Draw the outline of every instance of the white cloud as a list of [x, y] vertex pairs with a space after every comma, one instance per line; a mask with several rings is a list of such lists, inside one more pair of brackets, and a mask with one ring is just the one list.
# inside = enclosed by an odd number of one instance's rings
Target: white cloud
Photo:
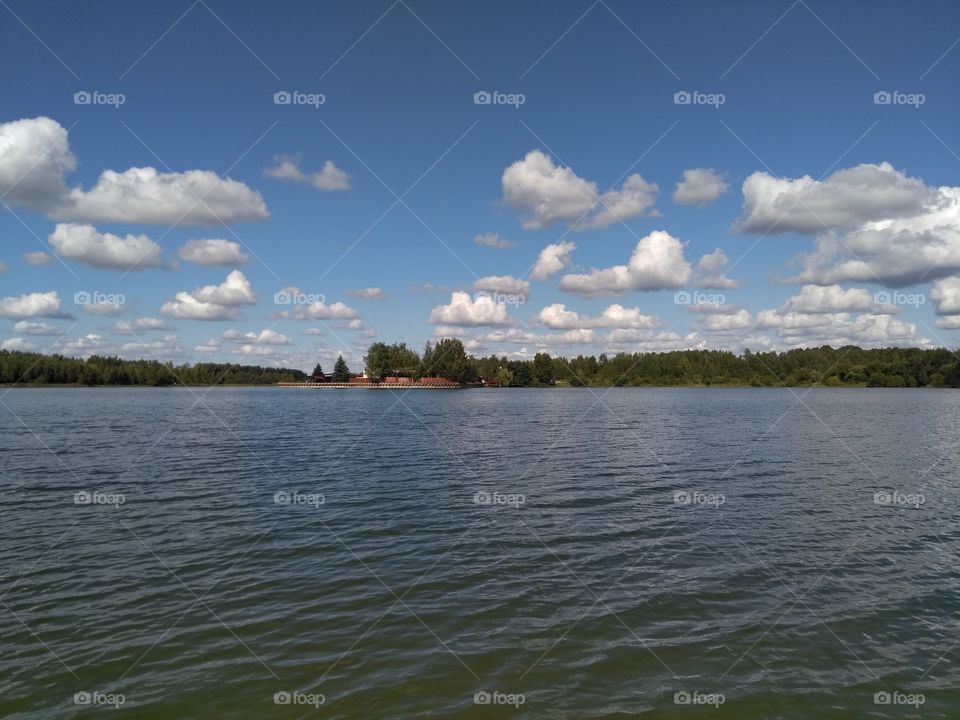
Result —
[[484, 292], [510, 294], [527, 296], [530, 292], [530, 282], [507, 275], [501, 276], [489, 276], [477, 279], [473, 285], [473, 290]]
[[613, 328], [637, 328], [646, 329], [658, 327], [661, 323], [655, 316], [643, 314], [639, 308], [625, 308], [618, 304], [612, 304], [603, 311], [600, 316], [594, 317], [584, 316], [572, 310], [568, 310], [565, 304], [556, 303], [542, 309], [536, 316], [537, 320], [552, 329], [579, 329], [608, 327]]
[[717, 248], [711, 253], [703, 255], [698, 262], [696, 285], [701, 288], [708, 289], [732, 289], [740, 286], [740, 281], [726, 277], [723, 273], [723, 269], [729, 264], [729, 259], [721, 248]]
[[325, 334], [323, 330], [319, 328], [312, 327], [304, 330], [304, 335], [315, 336], [321, 336]]
[[16, 351], [23, 352], [35, 350], [36, 346], [32, 341], [19, 337], [15, 337], [4, 340], [0, 345], [0, 349], [10, 351]]
[[818, 314], [791, 312], [783, 313], [777, 310], [763, 310], [756, 315], [756, 328], [774, 328], [788, 345], [812, 347], [827, 345], [837, 347], [850, 344], [865, 347], [906, 346], [927, 346], [932, 344], [930, 340], [918, 336], [915, 324], [899, 320], [889, 315], [861, 314], [854, 318], [848, 313], [822, 313]]
[[278, 156], [275, 160], [275, 164], [264, 171], [266, 175], [273, 178], [298, 182], [310, 183], [317, 189], [324, 191], [350, 190], [350, 176], [329, 160], [325, 162], [321, 171], [309, 174], [303, 173], [299, 167], [300, 160], [299, 156]]
[[66, 128], [48, 117], [28, 118], [0, 124], [0, 193], [8, 204], [19, 205], [33, 210], [46, 211], [69, 194], [64, 181], [64, 175], [76, 168], [76, 159], [70, 151]]
[[639, 174], [632, 174], [624, 182], [620, 190], [610, 190], [601, 195], [599, 201], [599, 206], [586, 222], [584, 227], [597, 228], [602, 228], [635, 216], [659, 217], [659, 212], [653, 208], [659, 193], [658, 184], [646, 182]]
[[871, 222], [919, 215], [936, 202], [937, 191], [924, 185], [922, 180], [905, 176], [888, 162], [877, 164], [864, 164], [838, 171], [823, 180], [815, 180], [809, 176], [794, 179], [774, 177], [765, 172], [755, 172], [745, 180], [742, 187], [744, 198], [743, 214], [736, 227], [742, 232], [771, 233], [787, 232], [816, 233], [831, 229], [849, 229]]
[[95, 354], [102, 353], [107, 350], [111, 349], [109, 343], [101, 336], [97, 334], [88, 334], [81, 337], [71, 339], [63, 343], [58, 347], [58, 351], [62, 351], [66, 355], [86, 357]]
[[530, 275], [534, 280], [545, 280], [566, 268], [572, 263], [570, 255], [577, 245], [571, 241], [546, 245], [540, 253]]
[[348, 289], [345, 294], [349, 296], [369, 300], [387, 300], [387, 295], [380, 287], [371, 287], [367, 288]]
[[728, 184], [718, 172], [712, 169], [698, 168], [684, 170], [681, 181], [677, 183], [673, 196], [673, 202], [678, 204], [687, 205], [706, 206], [717, 200], [728, 188]]
[[561, 289], [589, 296], [633, 290], [656, 290], [683, 287], [694, 273], [683, 255], [683, 242], [663, 231], [654, 231], [639, 241], [627, 265], [619, 265], [604, 269], [594, 269], [588, 274], [573, 274], [563, 276], [560, 285]]
[[934, 302], [936, 308], [937, 315], [956, 315], [960, 314], [960, 278], [953, 277], [943, 279], [933, 283], [929, 298]]
[[487, 233], [483, 234], [479, 234], [474, 237], [474, 242], [479, 245], [493, 248], [504, 249], [512, 247], [516, 244], [515, 243], [502, 237], [496, 233]]
[[837, 285], [827, 286], [804, 285], [799, 293], [787, 299], [781, 307], [782, 312], [813, 313], [871, 312], [879, 314], [888, 314], [896, 308], [886, 308], [887, 312], [875, 302], [874, 296], [868, 290], [861, 288], [854, 288], [844, 289]]
[[240, 182], [218, 176], [215, 172], [202, 170], [162, 173], [151, 167], [129, 169], [120, 173], [109, 170], [103, 171], [94, 187], [88, 191], [77, 188], [70, 191], [67, 203], [50, 213], [55, 219], [79, 222], [109, 222], [146, 223], [166, 225], [206, 225], [263, 220], [270, 217], [261, 194]]
[[242, 332], [231, 329], [223, 333], [223, 338], [228, 340], [260, 345], [292, 345], [293, 341], [287, 336], [271, 329], [267, 328], [258, 333], [254, 332]]
[[29, 265], [38, 267], [50, 265], [53, 261], [53, 257], [46, 252], [38, 251], [36, 252], [26, 253], [22, 255], [22, 259]]
[[145, 235], [128, 235], [122, 238], [116, 235], [98, 232], [92, 225], [79, 225], [67, 223], [58, 223], [48, 240], [59, 256], [102, 269], [132, 270], [162, 267], [161, 247]]
[[204, 343], [194, 347], [194, 352], [205, 354], [210, 354], [218, 352], [220, 348], [220, 342], [215, 339], [210, 339]]
[[161, 361], [182, 359], [188, 356], [179, 343], [179, 338], [173, 334], [168, 334], [159, 339], [146, 342], [128, 342], [121, 345], [117, 352], [121, 356], [130, 359], [137, 359], [147, 357]]
[[154, 331], [165, 331], [171, 329], [166, 322], [159, 318], [143, 317], [130, 321], [118, 321], [112, 327], [112, 331], [116, 334], [137, 334], [141, 332]]
[[615, 222], [639, 215], [657, 216], [653, 206], [660, 189], [657, 185], [646, 181], [638, 174], [633, 174], [626, 179], [620, 189], [612, 189], [600, 195], [596, 183], [579, 177], [569, 168], [556, 165], [549, 157], [539, 150], [531, 150], [523, 159], [507, 167], [502, 176], [503, 199], [505, 204], [528, 213], [521, 223], [525, 229], [540, 229], [548, 227], [558, 221], [565, 221], [575, 229], [605, 227]]
[[68, 188], [64, 176], [76, 168], [76, 159], [70, 150], [67, 131], [56, 121], [46, 117], [37, 117], [0, 124], [0, 194], [6, 193], [7, 202], [40, 211], [57, 220], [80, 222], [117, 222], [173, 224], [209, 224], [264, 219], [269, 216], [262, 196], [242, 183], [218, 176], [215, 172], [199, 170], [161, 173], [151, 167], [131, 168], [123, 172], [104, 170], [93, 188], [87, 191], [79, 187]]
[[352, 319], [358, 317], [358, 311], [342, 302], [338, 301], [331, 304], [323, 302], [316, 302], [306, 305], [299, 305], [289, 312], [281, 312], [280, 316], [298, 320], [304, 320], [315, 319], [319, 320], [340, 319]]
[[492, 331], [475, 338], [481, 342], [498, 343], [529, 344], [538, 347], [573, 345], [592, 343], [597, 337], [593, 329], [573, 329], [560, 333], [539, 334], [516, 328]]
[[249, 260], [249, 256], [242, 252], [241, 247], [239, 243], [222, 239], [191, 239], [178, 249], [178, 257], [183, 260], [201, 266], [228, 266], [243, 265]]
[[211, 320], [225, 320], [236, 319], [239, 315], [239, 305], [255, 305], [256, 299], [248, 280], [240, 270], [233, 270], [222, 284], [203, 286], [191, 292], [178, 292], [174, 300], [164, 303], [160, 311], [164, 315], [186, 319]]
[[63, 329], [47, 323], [36, 323], [22, 320], [15, 323], [13, 328], [14, 332], [31, 335], [44, 336], [60, 336], [64, 334]]
[[60, 319], [71, 317], [60, 309], [60, 299], [56, 290], [43, 293], [30, 293], [18, 296], [11, 296], [0, 299], [0, 317], [16, 319], [22, 319], [38, 317]]
[[482, 295], [473, 300], [468, 292], [454, 292], [451, 296], [451, 302], [447, 305], [442, 305], [434, 308], [430, 315], [429, 322], [439, 324], [458, 326], [492, 326], [507, 325], [511, 323], [505, 304], [495, 302], [491, 297]]
[[127, 309], [126, 304], [121, 303], [99, 302], [82, 305], [83, 309], [86, 314], [97, 316], [116, 316], [125, 313]]

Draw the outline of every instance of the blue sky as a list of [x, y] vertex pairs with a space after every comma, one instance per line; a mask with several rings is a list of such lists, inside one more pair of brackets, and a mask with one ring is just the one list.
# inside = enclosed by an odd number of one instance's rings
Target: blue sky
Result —
[[[0, 119], [0, 262], [0, 340], [6, 348], [195, 361], [211, 359], [311, 367], [342, 352], [356, 363], [373, 339], [416, 345], [443, 335], [460, 335], [474, 352], [528, 356], [541, 349], [563, 355], [692, 347], [751, 348], [830, 344], [956, 346], [960, 321], [960, 139], [958, 91], [960, 6], [944, 1], [913, 7], [893, 2], [687, 2], [660, 6], [616, 1], [457, 4], [420, 0], [265, 4], [244, 2], [38, 3], [4, 0], [0, 47], [5, 66]], [[90, 314], [83, 292], [123, 297], [116, 315]], [[323, 94], [322, 105], [276, 104], [277, 92]], [[522, 105], [475, 103], [480, 91], [523, 95]], [[192, 245], [221, 264], [197, 264], [183, 248], [191, 239], [221, 243]], [[512, 244], [501, 249], [474, 242], [489, 233]], [[681, 195], [673, 195], [685, 171], [693, 171]], [[375, 298], [357, 296], [362, 288], [379, 288]], [[275, 303], [278, 291], [295, 301]]]

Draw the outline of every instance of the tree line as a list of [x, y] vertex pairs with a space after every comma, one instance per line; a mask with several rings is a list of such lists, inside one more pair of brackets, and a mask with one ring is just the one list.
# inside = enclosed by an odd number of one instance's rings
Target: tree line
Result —
[[93, 356], [86, 359], [26, 352], [0, 351], [0, 384], [59, 384], [127, 386], [218, 385], [238, 384], [262, 385], [303, 380], [307, 375], [299, 370], [221, 363], [174, 364], [148, 360], [125, 360], [117, 357]]
[[494, 355], [477, 358], [467, 354], [460, 339], [444, 339], [433, 345], [429, 341], [420, 356], [404, 344], [373, 343], [364, 359], [368, 376], [380, 378], [392, 375], [419, 377], [430, 375], [445, 377], [462, 382], [493, 380], [506, 387], [545, 387], [557, 385], [584, 386], [686, 386], [709, 385], [749, 386], [807, 386], [817, 384], [829, 386], [905, 387], [960, 387], [960, 353], [945, 349], [895, 348], [867, 349], [851, 346], [835, 348], [829, 346], [785, 351], [756, 352], [746, 349], [740, 354], [717, 350], [691, 350], [664, 352], [602, 354], [598, 356], [554, 357], [542, 351], [529, 360], [511, 359]]
[[[960, 387], [960, 352], [943, 349], [896, 348], [865, 349], [854, 346], [799, 349], [782, 352], [733, 352], [714, 350], [605, 354], [564, 358], [538, 352], [531, 360], [511, 359], [494, 355], [478, 358], [468, 354], [460, 339], [450, 338], [427, 344], [421, 354], [401, 343], [371, 345], [364, 359], [367, 376], [377, 379], [390, 376], [420, 377], [443, 377], [463, 383], [492, 380], [505, 387], [596, 386], [686, 386], [709, 385], [750, 386], [806, 386], [810, 385], [886, 387]], [[116, 357], [92, 356], [86, 359], [13, 351], [0, 351], [0, 384], [144, 385], [148, 386], [244, 384], [259, 385], [306, 380], [307, 374], [299, 370], [221, 363], [174, 364], [148, 360], [126, 360]], [[333, 378], [345, 383], [352, 374], [342, 356], [334, 366]], [[313, 375], [323, 373], [318, 363]]]

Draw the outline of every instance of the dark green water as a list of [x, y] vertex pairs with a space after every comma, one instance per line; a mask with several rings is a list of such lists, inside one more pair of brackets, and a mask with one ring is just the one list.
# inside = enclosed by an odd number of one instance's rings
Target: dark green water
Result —
[[16, 389], [0, 398], [0, 716], [15, 718], [820, 718], [960, 718], [957, 425], [960, 397], [956, 391], [711, 389], [415, 392], [326, 392], [268, 389]]

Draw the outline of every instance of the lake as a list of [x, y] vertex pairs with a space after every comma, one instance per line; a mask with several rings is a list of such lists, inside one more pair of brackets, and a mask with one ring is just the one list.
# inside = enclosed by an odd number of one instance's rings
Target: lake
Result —
[[799, 389], [597, 389], [427, 391], [319, 391], [269, 388], [117, 389], [0, 389], [0, 468], [3, 480], [0, 531], [0, 717], [33, 719], [106, 716], [129, 718], [955, 718], [960, 716], [957, 435], [960, 392], [935, 390]]

